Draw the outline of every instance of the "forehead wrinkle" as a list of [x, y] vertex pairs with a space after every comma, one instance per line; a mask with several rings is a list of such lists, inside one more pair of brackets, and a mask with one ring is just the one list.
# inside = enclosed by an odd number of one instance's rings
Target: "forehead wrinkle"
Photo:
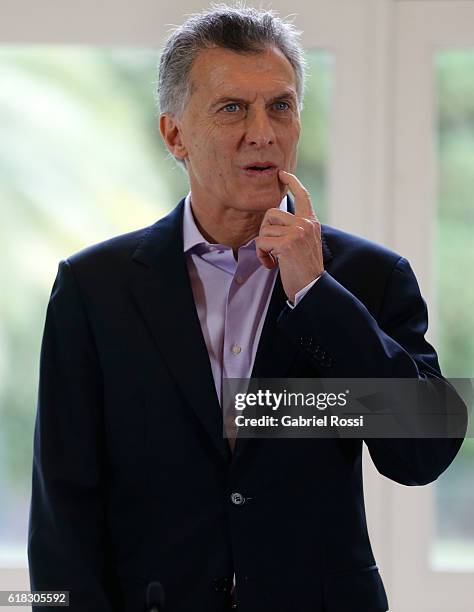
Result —
[[256, 74], [253, 70], [243, 71], [237, 73], [233, 70], [223, 66], [219, 67], [209, 72], [210, 77], [208, 80], [209, 84], [215, 85], [216, 88], [230, 84], [239, 86], [240, 83], [245, 86], [250, 79], [258, 78], [260, 85], [264, 86], [267, 82], [275, 89], [293, 89], [294, 79], [290, 75], [284, 74], [274, 68], [269, 68]]
[[[253, 76], [255, 69], [264, 77], [270, 75], [274, 75], [276, 71], [280, 74], [276, 77], [282, 79], [286, 82], [290, 81], [294, 81], [294, 71], [288, 59], [277, 49], [270, 48], [263, 52], [247, 54], [238, 54], [232, 51], [224, 55], [225, 62], [216, 61], [212, 63], [212, 51], [228, 51], [216, 47], [211, 49], [202, 50], [197, 56], [190, 71], [190, 76], [204, 64], [210, 64], [210, 70], [206, 70], [207, 81], [211, 84], [215, 77], [218, 86], [221, 81], [232, 81], [235, 76], [235, 69], [241, 72], [244, 80], [246, 79], [246, 72]], [[276, 65], [274, 51], [283, 61]], [[276, 76], [272, 76], [272, 81]], [[267, 56], [270, 52], [270, 58]]]
[[[224, 53], [223, 62], [219, 61], [222, 57], [213, 57], [213, 51], [221, 54], [223, 50], [217, 48], [200, 52], [194, 62], [190, 72], [189, 78], [191, 89], [191, 100], [208, 113], [219, 104], [222, 98], [235, 100], [243, 103], [254, 104], [258, 98], [262, 98], [266, 103], [280, 98], [280, 94], [286, 97], [291, 97], [296, 104], [298, 100], [294, 70], [288, 60], [282, 54], [277, 52], [276, 58], [281, 57], [283, 61], [275, 61], [275, 54], [270, 50], [261, 54], [251, 54], [252, 63], [248, 62], [249, 57], [245, 55], [241, 56], [232, 52]], [[270, 59], [267, 65], [269, 53]]]

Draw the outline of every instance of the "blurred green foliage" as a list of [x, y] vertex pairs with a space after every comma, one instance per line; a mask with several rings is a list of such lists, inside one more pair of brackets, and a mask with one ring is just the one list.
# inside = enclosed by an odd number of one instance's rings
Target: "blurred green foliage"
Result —
[[307, 53], [309, 76], [306, 87], [302, 117], [302, 125], [299, 150], [297, 174], [299, 178], [311, 194], [313, 207], [318, 217], [322, 222], [326, 222], [328, 217], [327, 184], [327, 164], [329, 157], [329, 137], [331, 126], [331, 118], [330, 105], [332, 97], [332, 92], [334, 72], [334, 57], [328, 53], [321, 51]]
[[438, 327], [440, 360], [445, 374], [452, 377], [474, 377], [474, 286], [472, 282], [474, 266], [474, 52], [467, 50], [440, 51], [436, 54], [435, 73], [437, 95], [438, 191], [436, 237], [434, 245], [438, 312]]
[[[444, 50], [436, 52], [434, 68], [437, 108], [437, 169], [438, 191], [436, 232], [433, 253], [435, 261], [437, 300], [438, 348], [442, 370], [445, 376], [455, 378], [474, 377], [474, 285], [473, 281], [474, 261], [474, 50]], [[454, 462], [436, 483], [436, 496], [437, 500], [435, 556], [444, 567], [460, 568], [464, 563], [467, 570], [474, 570], [474, 491], [473, 485], [474, 451], [474, 439], [466, 438]], [[469, 542], [470, 557], [464, 553]], [[464, 551], [457, 559], [456, 550]]]

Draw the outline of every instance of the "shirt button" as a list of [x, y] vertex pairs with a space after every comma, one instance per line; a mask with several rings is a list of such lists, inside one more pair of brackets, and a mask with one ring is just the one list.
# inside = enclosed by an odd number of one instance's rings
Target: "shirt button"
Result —
[[233, 354], [236, 355], [240, 353], [241, 351], [241, 347], [239, 345], [235, 344], [234, 344], [231, 349]]
[[240, 275], [235, 278], [235, 282], [240, 285], [241, 284], [244, 282], [244, 278]]
[[231, 494], [231, 502], [235, 505], [239, 506], [244, 504], [246, 500], [245, 501], [245, 497], [241, 494], [237, 492], [235, 492]]

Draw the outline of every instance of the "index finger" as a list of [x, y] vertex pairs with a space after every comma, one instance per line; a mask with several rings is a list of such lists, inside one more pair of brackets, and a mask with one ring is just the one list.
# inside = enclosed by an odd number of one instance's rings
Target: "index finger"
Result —
[[313, 209], [309, 192], [303, 185], [296, 176], [284, 170], [279, 170], [279, 178], [282, 183], [286, 184], [294, 196], [295, 200], [295, 215], [300, 217], [317, 219]]

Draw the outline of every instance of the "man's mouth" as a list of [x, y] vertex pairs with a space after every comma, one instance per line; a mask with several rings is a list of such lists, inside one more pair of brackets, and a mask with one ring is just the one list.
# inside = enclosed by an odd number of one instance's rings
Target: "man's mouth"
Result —
[[272, 162], [253, 162], [243, 167], [244, 172], [248, 175], [252, 176], [263, 175], [271, 175], [276, 174], [278, 170], [278, 166]]

